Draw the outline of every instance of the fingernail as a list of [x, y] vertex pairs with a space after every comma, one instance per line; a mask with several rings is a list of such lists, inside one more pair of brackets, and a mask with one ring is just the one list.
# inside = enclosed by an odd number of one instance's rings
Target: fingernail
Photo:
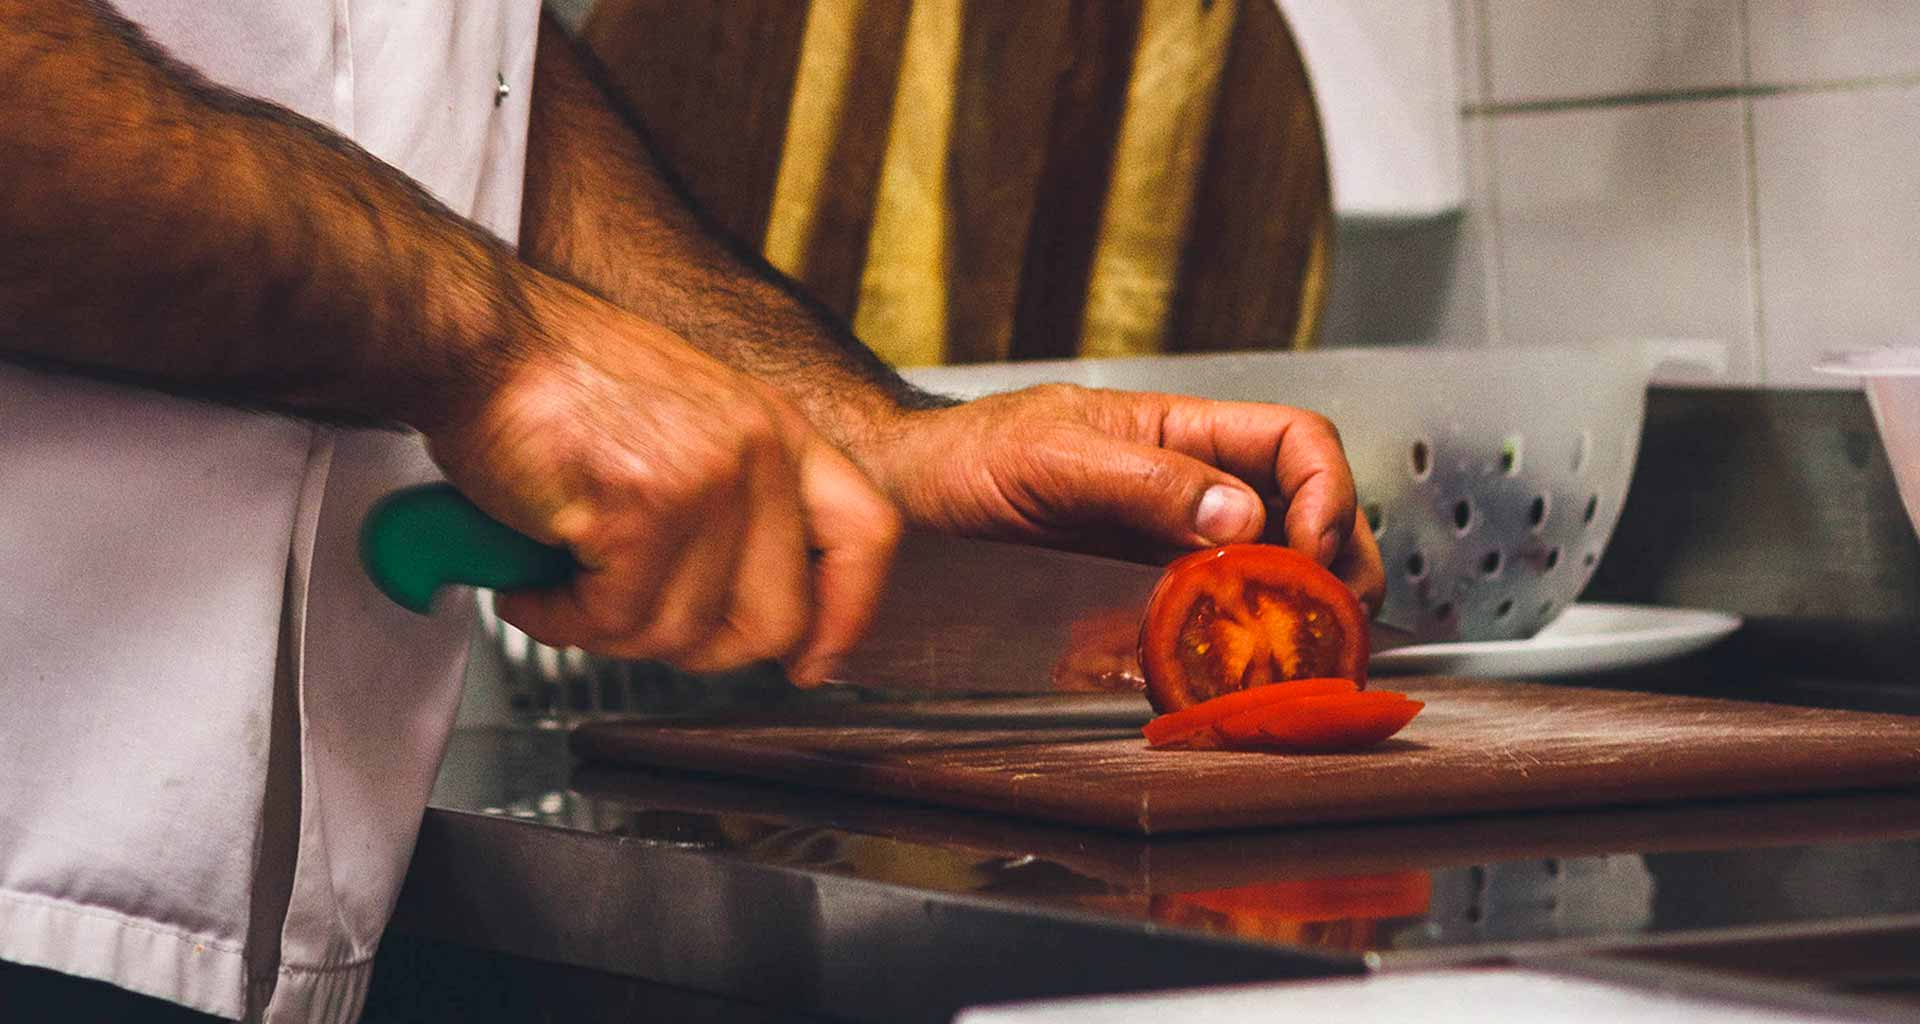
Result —
[[1322, 566], [1331, 565], [1338, 554], [1341, 546], [1341, 538], [1337, 528], [1330, 526], [1323, 531], [1319, 539], [1317, 549], [1317, 559]]
[[1214, 485], [1204, 493], [1195, 513], [1195, 530], [1213, 543], [1227, 543], [1243, 537], [1258, 511], [1252, 498], [1245, 491], [1226, 485]]

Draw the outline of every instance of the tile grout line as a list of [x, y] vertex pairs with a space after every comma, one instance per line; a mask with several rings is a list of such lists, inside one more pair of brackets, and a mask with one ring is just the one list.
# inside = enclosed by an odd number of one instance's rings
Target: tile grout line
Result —
[[[1480, 267], [1483, 309], [1484, 348], [1504, 347], [1503, 270], [1505, 261], [1503, 228], [1501, 224], [1497, 167], [1494, 157], [1497, 118], [1486, 116], [1484, 125], [1474, 126], [1471, 116], [1462, 116], [1461, 125], [1466, 131], [1468, 158], [1474, 162], [1485, 196], [1487, 237]], [[1476, 37], [1476, 74], [1480, 81], [1480, 97], [1492, 97], [1492, 41], [1489, 17], [1485, 0], [1460, 0], [1469, 4], [1470, 26]]]
[[[1748, 251], [1750, 312], [1749, 321], [1752, 332], [1753, 379], [1765, 387], [1771, 375], [1762, 286], [1763, 262], [1761, 252], [1759, 187], [1755, 107], [1755, 94], [1746, 91], [1741, 98], [1743, 125], [1743, 154], [1745, 159], [1746, 237]], [[1743, 84], [1752, 83], [1752, 28], [1749, 12], [1750, 0], [1739, 0]]]
[[[1920, 73], [1903, 74], [1788, 85], [1740, 85], [1556, 99], [1477, 103], [1463, 106], [1462, 114], [1483, 116], [1548, 113], [1677, 102], [1697, 102], [1739, 98], [1748, 99], [1920, 86]], [[1751, 78], [1750, 54], [1743, 54], [1743, 78]]]

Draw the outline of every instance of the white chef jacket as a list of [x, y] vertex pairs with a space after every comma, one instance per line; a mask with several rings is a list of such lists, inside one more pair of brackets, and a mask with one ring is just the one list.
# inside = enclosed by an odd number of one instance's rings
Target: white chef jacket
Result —
[[[356, 565], [355, 534], [368, 504], [382, 493], [433, 474], [416, 440], [394, 433], [337, 429], [0, 365], [0, 775], [0, 959], [93, 978], [223, 1016], [324, 1022], [356, 1019], [457, 705], [466, 634], [464, 608], [422, 618], [396, 608], [370, 587]], [[348, 136], [502, 238], [516, 237], [539, 0], [115, 0], [157, 43], [219, 84], [287, 106]]]

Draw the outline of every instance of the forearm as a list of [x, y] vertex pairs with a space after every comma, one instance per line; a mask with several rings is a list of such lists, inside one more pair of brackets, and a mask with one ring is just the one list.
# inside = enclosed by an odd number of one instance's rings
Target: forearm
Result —
[[876, 440], [900, 411], [942, 403], [908, 386], [856, 338], [843, 320], [809, 299], [756, 255], [739, 249], [705, 224], [656, 163], [642, 135], [615, 107], [597, 81], [592, 64], [549, 17], [542, 25], [535, 76], [521, 245], [522, 258], [591, 287], [619, 305], [670, 328], [714, 356], [783, 390], [835, 443], [857, 455]]
[[517, 343], [532, 336], [528, 292], [542, 285], [505, 247], [445, 210], [402, 175], [313, 122], [220, 89], [161, 55], [104, 5], [78, 0], [0, 0], [0, 116], [9, 127], [9, 145], [0, 148], [0, 318], [0, 357], [116, 378], [216, 400], [355, 421], [427, 424], [499, 375]]

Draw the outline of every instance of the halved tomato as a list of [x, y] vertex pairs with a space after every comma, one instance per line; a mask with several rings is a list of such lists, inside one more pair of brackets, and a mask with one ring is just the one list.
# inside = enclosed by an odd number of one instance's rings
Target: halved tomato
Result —
[[1364, 689], [1369, 648], [1367, 617], [1357, 599], [1341, 580], [1306, 555], [1277, 545], [1230, 545], [1193, 553], [1171, 564], [1148, 601], [1140, 636], [1139, 654], [1149, 700], [1158, 712], [1171, 712], [1224, 694], [1279, 681], [1320, 677], [1348, 678]]

